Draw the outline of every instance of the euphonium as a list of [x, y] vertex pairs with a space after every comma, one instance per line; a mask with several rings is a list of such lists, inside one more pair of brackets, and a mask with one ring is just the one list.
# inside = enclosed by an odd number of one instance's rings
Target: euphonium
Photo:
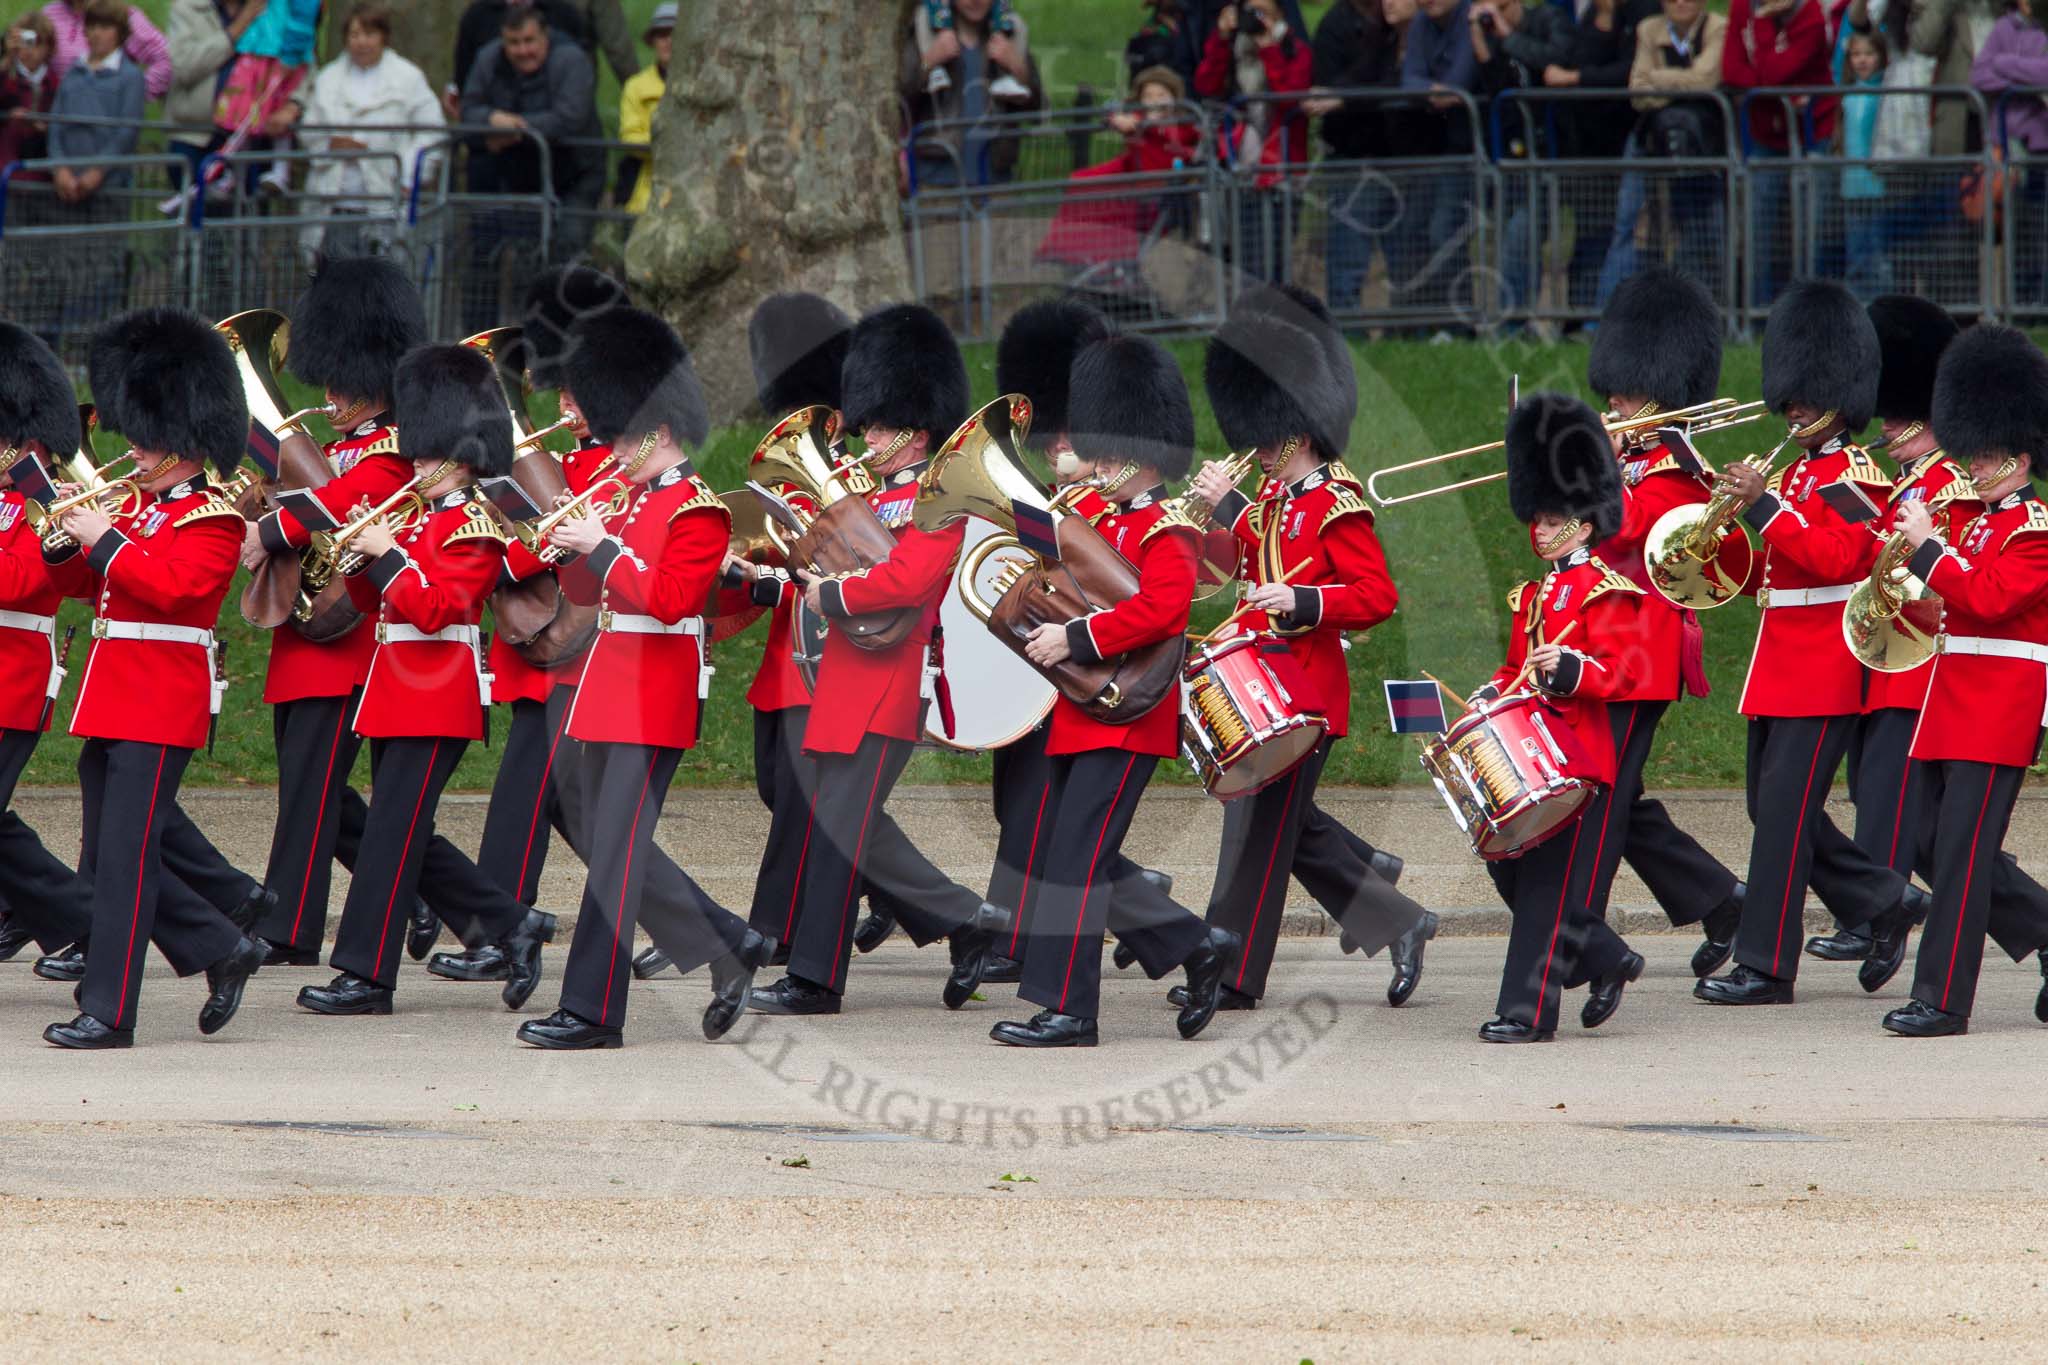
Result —
[[[798, 490], [820, 510], [870, 486], [859, 466], [865, 462], [865, 455], [849, 459], [843, 451], [840, 413], [826, 405], [812, 405], [788, 415], [774, 426], [757, 445], [748, 466], [749, 478], [765, 487], [789, 486]], [[786, 558], [793, 543], [788, 529], [770, 520], [767, 532], [777, 552]], [[807, 530], [812, 518], [793, 504], [790, 508]]]
[[1896, 533], [1886, 541], [1867, 579], [1854, 588], [1843, 610], [1842, 629], [1845, 643], [1862, 664], [1879, 672], [1907, 672], [1933, 657], [1942, 611], [1941, 598], [1905, 567], [1912, 551], [1903, 533]]
[[215, 330], [227, 341], [234, 356], [252, 419], [279, 437], [295, 432], [306, 437], [305, 420], [314, 416], [338, 418], [331, 405], [325, 403], [297, 410], [289, 410], [275, 373], [285, 357], [290, 333], [289, 319], [274, 310], [258, 309], [234, 314], [215, 324]]
[[[334, 571], [346, 576], [360, 572], [368, 563], [368, 556], [348, 549], [351, 542], [373, 523], [389, 518], [395, 530], [402, 530], [421, 518], [427, 510], [427, 501], [417, 490], [425, 484], [428, 476], [415, 476], [378, 506], [367, 511], [329, 535], [327, 553], [332, 559]], [[433, 478], [437, 481], [441, 474], [437, 470]]]
[[[1673, 508], [1653, 523], [1644, 546], [1644, 559], [1653, 589], [1677, 607], [1699, 611], [1717, 607], [1741, 594], [1752, 572], [1754, 553], [1746, 536], [1732, 526], [1740, 508], [1733, 494], [1717, 493], [1704, 503]], [[1761, 463], [1767, 481], [1774, 471], [1777, 457], [1793, 439], [1790, 433]]]

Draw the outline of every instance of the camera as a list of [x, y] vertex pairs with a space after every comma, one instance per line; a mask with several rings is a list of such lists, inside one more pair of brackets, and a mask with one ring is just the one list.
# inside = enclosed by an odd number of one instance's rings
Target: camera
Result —
[[17, 30], [16, 37], [18, 42], [22, 47], [33, 48], [39, 45], [39, 36], [35, 30], [31, 29]]
[[1244, 32], [1254, 37], [1264, 36], [1267, 31], [1268, 25], [1265, 15], [1259, 10], [1246, 7], [1241, 10], [1240, 26]]
[[1478, 23], [1483, 32], [1490, 36], [1498, 36], [1498, 20], [1492, 12], [1482, 12], [1478, 17]]

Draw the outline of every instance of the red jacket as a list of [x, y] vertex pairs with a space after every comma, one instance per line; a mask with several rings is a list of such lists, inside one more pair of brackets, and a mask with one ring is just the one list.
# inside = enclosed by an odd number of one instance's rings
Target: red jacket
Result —
[[[365, 680], [376, 645], [373, 629], [363, 622], [337, 639], [323, 643], [311, 642], [289, 625], [273, 630], [262, 701], [273, 704], [315, 697], [346, 697]], [[380, 504], [413, 476], [411, 462], [399, 458], [396, 430], [378, 417], [356, 427], [346, 438], [324, 447], [337, 476], [313, 494], [339, 521], [349, 520], [358, 501]], [[260, 539], [273, 554], [294, 553], [309, 542], [308, 532], [290, 513], [279, 509], [258, 522]]]
[[[245, 523], [233, 504], [219, 497], [201, 474], [148, 499], [136, 517], [118, 517], [88, 555], [73, 549], [49, 567], [52, 579], [66, 595], [92, 598], [97, 619], [109, 622], [150, 623], [212, 633], [239, 560]], [[206, 743], [214, 702], [214, 652], [196, 641], [101, 638], [96, 635], [84, 669], [70, 730], [78, 737], [133, 741], [197, 750]]]
[[1635, 583], [1612, 570], [1594, 554], [1582, 549], [1557, 564], [1541, 581], [1519, 585], [1507, 598], [1514, 617], [1507, 660], [1486, 686], [1497, 696], [1514, 682], [1533, 646], [1558, 640], [1575, 621], [1577, 626], [1560, 644], [1570, 657], [1551, 686], [1536, 678], [1534, 686], [1573, 729], [1596, 767], [1593, 776], [1606, 785], [1615, 781], [1617, 759], [1605, 704], [1632, 696], [1636, 681], [1630, 672], [1638, 629], [1633, 619], [1645, 594]]
[[[702, 700], [709, 678], [704, 672], [703, 613], [713, 591], [730, 538], [731, 519], [725, 503], [684, 464], [673, 467], [639, 489], [621, 515], [605, 520], [610, 534], [584, 561], [565, 567], [564, 574], [585, 578], [600, 591], [600, 630], [567, 724], [570, 737], [581, 741], [689, 749], [698, 741]], [[693, 622], [699, 634], [669, 634], [627, 629], [630, 619], [636, 625]]]
[[[1180, 515], [1168, 516], [1163, 489], [1152, 489], [1096, 522], [1096, 530], [1140, 572], [1139, 591], [1123, 602], [1069, 622], [1066, 633], [1070, 651], [1077, 660], [1094, 662], [1185, 634], [1196, 578], [1199, 532]], [[1179, 750], [1180, 712], [1176, 693], [1128, 724], [1105, 724], [1062, 695], [1056, 698], [1050, 719], [1047, 750], [1053, 756], [1108, 749], [1172, 758]]]
[[50, 631], [0, 624], [0, 730], [40, 731], [49, 728], [44, 718], [45, 703], [55, 682], [54, 618], [64, 598], [43, 561], [39, 538], [24, 512], [25, 498], [11, 488], [0, 492], [0, 611], [51, 619]]
[[428, 633], [467, 628], [467, 639], [379, 639], [354, 722], [355, 732], [368, 738], [425, 737], [480, 739], [484, 733], [484, 707], [478, 634], [485, 598], [498, 580], [504, 553], [503, 537], [484, 503], [472, 502], [469, 488], [439, 498], [430, 514], [396, 537], [397, 545], [348, 581], [350, 594], [364, 612], [376, 619], [380, 636], [393, 624]]
[[[1912, 556], [1911, 567], [1943, 600], [1944, 651], [1938, 655], [1910, 755], [1917, 760], [1961, 760], [2020, 767], [2031, 764], [2039, 751], [2044, 713], [2048, 708], [2048, 511], [2029, 484], [1969, 525], [1952, 549], [1930, 539]], [[1948, 650], [1948, 642], [2003, 641], [2007, 650], [2033, 648], [2036, 658]]]
[[[745, 698], [756, 711], [768, 712], [812, 705], [812, 696], [793, 660], [793, 617], [798, 594], [793, 580], [785, 570], [766, 572], [751, 582], [719, 589], [719, 613], [734, 614], [751, 604], [767, 608], [768, 626], [761, 659]], [[789, 485], [779, 485], [774, 489], [805, 515], [814, 516], [817, 509], [809, 498]]]
[[[1866, 671], [1842, 638], [1843, 607], [1849, 589], [1867, 573], [1867, 559], [1859, 570], [1846, 552], [1819, 553], [1838, 542], [1860, 547], [1873, 539], [1868, 528], [1844, 521], [1820, 495], [1821, 489], [1839, 481], [1860, 485], [1874, 501], [1887, 497], [1891, 481], [1869, 455], [1853, 444], [1832, 441], [1823, 451], [1798, 459], [1772, 480], [1771, 490], [1743, 515], [1764, 540], [1761, 570], [1751, 579], [1762, 609], [1759, 633], [1739, 710], [1750, 717], [1847, 716], [1863, 710]], [[1799, 605], [1789, 599], [1816, 591], [1829, 600]]]
[[[1722, 67], [1723, 82], [1737, 101], [1745, 89], [1802, 86], [1834, 87], [1831, 32], [1820, 0], [1795, 0], [1789, 15], [1758, 16], [1751, 0], [1731, 0]], [[1785, 107], [1791, 104], [1797, 120], [1805, 97], [1759, 96], [1750, 103], [1749, 124], [1751, 135], [1760, 146], [1782, 152], [1791, 147]], [[1825, 146], [1834, 136], [1840, 100], [1832, 95], [1811, 99], [1812, 146]]]
[[812, 753], [851, 754], [868, 733], [913, 742], [921, 738], [926, 658], [945, 592], [951, 589], [953, 570], [966, 535], [964, 520], [933, 534], [910, 525], [909, 514], [918, 466], [902, 471], [866, 496], [883, 521], [895, 532], [897, 543], [887, 558], [867, 571], [824, 582], [820, 602], [827, 622], [894, 608], [922, 608], [918, 624], [902, 642], [887, 650], [869, 650], [853, 644], [843, 631], [828, 630], [818, 671], [816, 701], [806, 729], [805, 750]]
[[1706, 503], [1710, 495], [1707, 479], [1681, 468], [1667, 447], [1660, 444], [1624, 459], [1624, 518], [1620, 532], [1595, 548], [1598, 558], [1645, 590], [1634, 618], [1629, 674], [1635, 681], [1630, 693], [1614, 700], [1671, 702], [1679, 699], [1688, 673], [1701, 685], [1696, 695], [1704, 695], [1703, 640], [1695, 613], [1678, 608], [1651, 589], [1645, 561], [1645, 543], [1650, 530], [1660, 518], [1673, 509]]
[[[488, 668], [492, 678], [492, 702], [503, 704], [521, 700], [544, 701], [554, 687], [578, 685], [588, 653], [553, 669], [541, 669], [528, 662], [515, 647], [504, 640], [501, 633], [494, 633], [488, 651]], [[561, 457], [565, 485], [572, 495], [583, 493], [612, 455], [610, 445], [592, 444], [571, 451]], [[501, 583], [520, 582], [555, 571], [553, 566], [542, 562], [517, 539], [508, 540]]]
[[1252, 584], [1288, 580], [1297, 601], [1293, 611], [1276, 616], [1254, 613], [1247, 619], [1283, 637], [1303, 669], [1335, 738], [1348, 734], [1350, 683], [1343, 632], [1366, 629], [1392, 616], [1399, 598], [1373, 527], [1373, 516], [1355, 476], [1340, 462], [1330, 462], [1289, 485], [1269, 480], [1254, 503], [1233, 492], [1218, 509], [1217, 522], [1229, 525], [1253, 553], [1247, 555], [1247, 573]]

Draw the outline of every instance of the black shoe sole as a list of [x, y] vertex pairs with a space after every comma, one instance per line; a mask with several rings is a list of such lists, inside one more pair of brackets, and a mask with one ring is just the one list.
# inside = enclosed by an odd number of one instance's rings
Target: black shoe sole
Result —
[[1096, 1047], [1099, 1040], [1096, 1034], [1056, 1040], [1031, 1040], [999, 1034], [992, 1030], [990, 1036], [993, 1041], [1008, 1046], [1031, 1049], [1039, 1049]]
[[1793, 996], [1789, 992], [1781, 996], [1777, 995], [1744, 999], [1736, 999], [1702, 993], [1696, 988], [1693, 995], [1702, 1002], [1714, 1005], [1736, 1007], [1775, 1005], [1790, 1005], [1794, 1003]]
[[444, 967], [437, 967], [430, 962], [426, 970], [437, 978], [467, 983], [501, 982], [509, 979], [509, 968], [502, 966], [490, 973], [472, 973], [460, 970], [450, 970]]
[[647, 980], [658, 976], [673, 966], [672, 960], [663, 955], [657, 961], [636, 957], [631, 966], [632, 976], [638, 980]]
[[825, 1007], [788, 1008], [777, 1004], [762, 1005], [759, 995], [754, 995], [749, 1001], [747, 1009], [753, 1013], [783, 1017], [808, 1017], [837, 1015], [841, 1012], [838, 998], [834, 997], [830, 1005]]
[[1872, 941], [1868, 939], [1853, 940], [1857, 947], [1851, 949], [1845, 941], [1829, 936], [1818, 936], [1808, 940], [1804, 948], [1805, 954], [1819, 960], [1834, 962], [1861, 961], [1870, 957]]
[[1545, 1043], [1554, 1041], [1555, 1030], [1543, 1030], [1520, 1036], [1506, 1036], [1482, 1032], [1478, 1035], [1483, 1042], [1502, 1045]]
[[64, 1036], [55, 1033], [54, 1029], [46, 1029], [42, 1036], [47, 1043], [68, 1050], [112, 1050], [133, 1048], [133, 1031], [119, 1031], [107, 1040], [94, 1042], [70, 1041]]
[[390, 1016], [393, 1012], [393, 1001], [386, 999], [367, 1003], [361, 1006], [337, 1007], [312, 1001], [302, 996], [295, 1001], [298, 1007], [309, 1012], [331, 1017], [366, 1016]]
[[1932, 1038], [1966, 1036], [1968, 1032], [1968, 1023], [1966, 1019], [1961, 1026], [1954, 1029], [1945, 1029], [1937, 1031], [1925, 1031], [1915, 1028], [1903, 1028], [1881, 1021], [1881, 1027], [1899, 1037], [1914, 1038]]
[[522, 1030], [515, 1035], [518, 1042], [540, 1050], [566, 1051], [618, 1049], [624, 1045], [622, 1035], [611, 1035], [587, 1041], [575, 1041], [553, 1040], [533, 1036]]

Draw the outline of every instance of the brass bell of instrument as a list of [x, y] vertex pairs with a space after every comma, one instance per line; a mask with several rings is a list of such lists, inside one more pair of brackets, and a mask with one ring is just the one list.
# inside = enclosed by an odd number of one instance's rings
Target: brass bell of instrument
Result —
[[1905, 566], [1912, 550], [1901, 533], [1893, 535], [1884, 546], [1868, 578], [1854, 588], [1844, 608], [1841, 628], [1846, 645], [1862, 664], [1876, 671], [1891, 673], [1908, 672], [1933, 658], [1942, 620], [1942, 599]]

